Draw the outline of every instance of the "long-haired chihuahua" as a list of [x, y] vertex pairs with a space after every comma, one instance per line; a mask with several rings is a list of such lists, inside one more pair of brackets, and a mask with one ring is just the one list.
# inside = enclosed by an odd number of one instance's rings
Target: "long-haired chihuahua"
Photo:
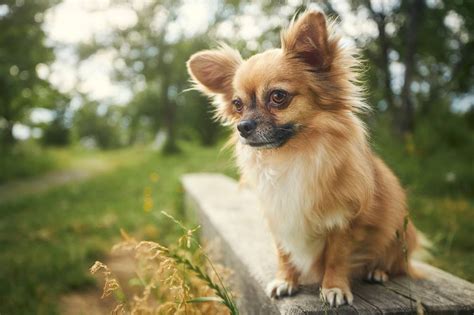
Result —
[[381, 159], [374, 154], [369, 145], [365, 126], [357, 114], [367, 109], [358, 79], [358, 61], [352, 48], [342, 45], [334, 24], [328, 21], [323, 13], [316, 11], [305, 11], [281, 35], [281, 48], [268, 50], [243, 60], [238, 52], [224, 45], [218, 49], [198, 52], [188, 60], [188, 71], [196, 87], [214, 100], [217, 118], [234, 129], [235, 156], [243, 178], [256, 193], [276, 246], [279, 262], [276, 278], [266, 286], [268, 295], [277, 298], [294, 294], [301, 283], [320, 283], [322, 299], [332, 306], [353, 302], [350, 280], [357, 277], [376, 282], [388, 281], [388, 277], [402, 274], [417, 275], [410, 262], [410, 256], [418, 245], [415, 227], [408, 218], [405, 194], [397, 178]]

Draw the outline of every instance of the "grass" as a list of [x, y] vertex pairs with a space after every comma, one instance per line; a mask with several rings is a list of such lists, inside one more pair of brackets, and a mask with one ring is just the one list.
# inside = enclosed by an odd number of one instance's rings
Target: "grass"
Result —
[[216, 148], [206, 149], [183, 145], [183, 153], [176, 156], [162, 156], [144, 149], [136, 154], [135, 159], [126, 166], [117, 169], [113, 172], [102, 174], [85, 182], [69, 184], [42, 194], [0, 204], [0, 247], [2, 251], [0, 258], [0, 294], [1, 300], [0, 313], [29, 314], [33, 313], [48, 314], [56, 312], [58, 299], [60, 295], [70, 290], [92, 286], [94, 282], [88, 273], [88, 269], [95, 260], [100, 260], [118, 240], [120, 227], [133, 234], [139, 239], [159, 240], [164, 244], [172, 241], [179, 231], [165, 219], [157, 220], [156, 213], [164, 209], [181, 219], [185, 216], [180, 211], [181, 191], [178, 178], [183, 173], [197, 171], [223, 171], [232, 174], [233, 170], [227, 153], [220, 154]]
[[[445, 134], [435, 134], [436, 130], [432, 125], [432, 120], [424, 123], [419, 121], [416, 134], [401, 141], [396, 139], [388, 133], [385, 125], [374, 126], [373, 139], [375, 150], [395, 172], [407, 192], [410, 213], [418, 229], [424, 233], [433, 244], [432, 252], [434, 259], [432, 264], [457, 275], [470, 281], [474, 281], [474, 240], [471, 235], [474, 228], [474, 193], [473, 189], [474, 175], [472, 160], [474, 141], [469, 142], [465, 138], [456, 145], [450, 145]], [[451, 124], [449, 130], [455, 129], [456, 124]]]
[[65, 148], [47, 147], [42, 147], [32, 141], [18, 142], [10, 149], [8, 154], [0, 154], [0, 185], [12, 181], [27, 179], [33, 177], [37, 177], [52, 171], [59, 171], [73, 169], [80, 169], [90, 171], [99, 170], [112, 167], [119, 164], [123, 164], [124, 160], [128, 159], [130, 155], [134, 155], [134, 149], [126, 149], [105, 151], [86, 149], [78, 146]]
[[[0, 204], [0, 284], [0, 314], [48, 314], [57, 312], [58, 298], [67, 291], [84, 289], [94, 285], [94, 281], [87, 271], [94, 261], [103, 259], [110, 249], [119, 239], [119, 229], [123, 228], [138, 239], [156, 240], [165, 245], [175, 241], [180, 231], [164, 217], [158, 215], [163, 209], [182, 221], [188, 222], [181, 206], [182, 194], [178, 179], [182, 173], [201, 171], [215, 171], [237, 176], [228, 151], [220, 152], [219, 148], [204, 148], [182, 143], [182, 154], [166, 156], [140, 148], [129, 151], [120, 151], [127, 163], [118, 163], [114, 171], [107, 172], [81, 183], [73, 183], [33, 196]], [[444, 175], [436, 176], [446, 165], [436, 165], [430, 158], [407, 154], [398, 143], [387, 143], [382, 136], [374, 140], [381, 145], [376, 148], [400, 177], [409, 194], [410, 209], [415, 223], [435, 244], [433, 264], [469, 280], [474, 281], [474, 240], [470, 234], [474, 227], [474, 204], [471, 195], [444, 188]], [[434, 193], [429, 191], [431, 180], [438, 190]], [[114, 153], [109, 151], [103, 159], [113, 158]], [[459, 158], [451, 164], [466, 162]]]

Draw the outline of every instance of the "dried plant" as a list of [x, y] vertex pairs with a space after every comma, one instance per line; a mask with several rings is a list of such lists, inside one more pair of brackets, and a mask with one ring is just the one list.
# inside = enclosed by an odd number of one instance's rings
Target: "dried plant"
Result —
[[129, 279], [129, 283], [139, 288], [137, 292], [130, 297], [124, 294], [124, 290], [107, 266], [101, 262], [97, 262], [90, 268], [93, 274], [101, 270], [104, 275], [105, 281], [102, 298], [115, 293], [118, 303], [112, 314], [228, 314], [237, 315], [238, 311], [233, 296], [224, 284], [224, 279], [229, 279], [230, 271], [219, 265], [214, 264], [194, 236], [200, 226], [190, 229], [167, 213], [162, 211], [163, 215], [167, 217], [183, 230], [183, 234], [178, 240], [176, 245], [167, 247], [155, 242], [145, 241], [137, 241], [122, 230], [122, 242], [114, 246], [113, 251], [129, 252], [134, 254], [136, 262], [136, 278]]
[[[115, 293], [117, 297], [123, 297], [124, 295], [120, 285], [118, 281], [112, 274], [108, 266], [99, 261], [96, 261], [93, 266], [89, 269], [92, 274], [97, 274], [95, 273], [101, 272], [104, 277], [104, 283], [103, 292], [101, 297], [102, 299], [109, 296], [113, 293]], [[116, 310], [123, 308], [123, 303], [119, 303], [116, 307], [113, 312]]]

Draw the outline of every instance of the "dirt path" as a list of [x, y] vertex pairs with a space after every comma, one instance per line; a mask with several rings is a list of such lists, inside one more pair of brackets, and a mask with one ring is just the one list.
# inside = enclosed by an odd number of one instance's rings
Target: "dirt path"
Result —
[[55, 187], [60, 186], [72, 182], [80, 181], [91, 177], [97, 174], [111, 169], [113, 166], [103, 159], [86, 159], [77, 164], [81, 166], [72, 169], [56, 171], [31, 179], [18, 180], [0, 185], [0, 203], [19, 198], [24, 196], [43, 192]]

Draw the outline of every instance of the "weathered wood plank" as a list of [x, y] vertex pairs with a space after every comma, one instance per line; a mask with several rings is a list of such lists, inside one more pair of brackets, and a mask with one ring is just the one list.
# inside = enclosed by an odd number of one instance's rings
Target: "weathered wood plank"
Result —
[[248, 190], [240, 189], [236, 181], [219, 174], [193, 174], [184, 176], [182, 180], [185, 192], [186, 207], [196, 211], [203, 228], [203, 238], [218, 243], [223, 263], [234, 270], [233, 286], [239, 294], [239, 306], [243, 314], [411, 314], [417, 312], [417, 301], [420, 301], [424, 311], [430, 314], [474, 314], [474, 285], [431, 266], [423, 264], [418, 265], [428, 274], [428, 279], [413, 281], [403, 277], [394, 279], [383, 285], [371, 284], [355, 281], [353, 285], [354, 305], [332, 309], [323, 304], [319, 298], [319, 289], [317, 285], [303, 286], [297, 295], [279, 300], [270, 300], [264, 293], [264, 287], [273, 277], [276, 270], [276, 260], [272, 240], [258, 210], [255, 196]]
[[338, 308], [337, 309], [331, 308], [327, 305], [323, 303], [319, 297], [319, 287], [316, 285], [305, 285], [307, 286], [302, 286], [298, 294], [292, 297], [286, 298], [276, 301], [281, 313], [284, 314], [381, 314], [381, 312], [375, 307], [358, 296], [354, 296], [354, 301], [352, 306], [345, 305]]
[[357, 281], [352, 284], [353, 293], [370, 304], [374, 306], [385, 314], [399, 314], [416, 313], [416, 303], [408, 298], [400, 295], [378, 284], [370, 284], [358, 281]]
[[466, 311], [471, 314], [474, 307], [474, 285], [464, 280], [454, 276], [439, 269], [416, 261], [415, 266], [425, 274], [426, 278], [415, 281], [402, 277], [392, 279], [386, 286], [399, 293], [405, 296], [410, 296], [419, 301], [428, 312], [446, 312], [453, 309], [460, 311]]
[[427, 288], [423, 288], [423, 286], [415, 285], [413, 281], [405, 278], [395, 278], [383, 285], [387, 288], [398, 294], [406, 297], [418, 303], [420, 303], [425, 311], [430, 313], [433, 312], [443, 312], [452, 309], [458, 304], [442, 296], [431, 294], [425, 295], [424, 293]]
[[260, 285], [250, 276], [250, 271], [240, 259], [239, 257], [242, 253], [235, 252], [225, 239], [220, 236], [221, 231], [218, 230], [205, 212], [199, 210], [200, 205], [197, 200], [188, 195], [185, 198], [185, 204], [188, 209], [197, 210], [199, 221], [202, 227], [202, 237], [206, 240], [207, 244], [212, 250], [211, 255], [221, 263], [231, 268], [233, 273], [231, 283], [233, 290], [238, 297], [238, 307], [242, 314], [254, 314], [258, 315], [271, 314], [279, 314], [278, 308], [266, 296]]

